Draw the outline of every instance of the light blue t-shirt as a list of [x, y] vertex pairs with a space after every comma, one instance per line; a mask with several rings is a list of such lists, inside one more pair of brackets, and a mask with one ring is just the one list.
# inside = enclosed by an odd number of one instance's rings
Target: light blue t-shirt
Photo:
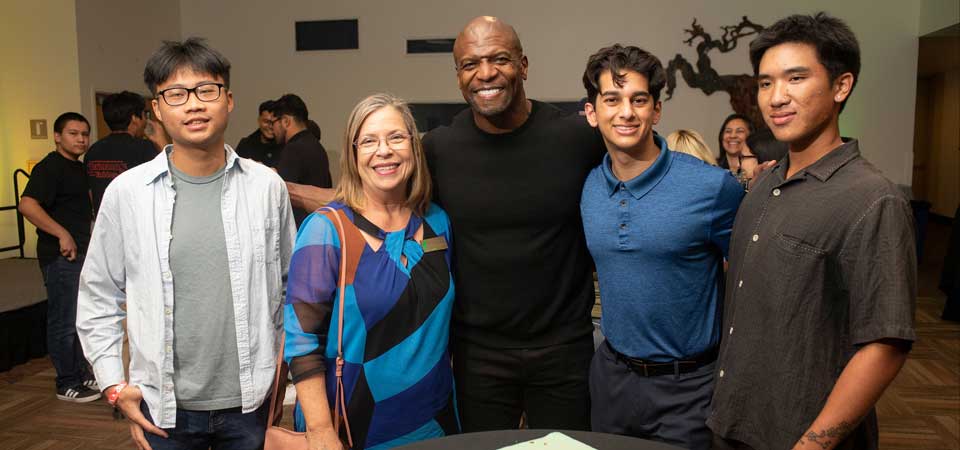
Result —
[[661, 152], [655, 162], [642, 174], [625, 182], [618, 180], [612, 172], [609, 154], [605, 156], [601, 165], [593, 169], [585, 182], [581, 202], [581, 212], [587, 244], [597, 268], [602, 309], [601, 327], [606, 338], [617, 351], [632, 357], [660, 361], [668, 361], [697, 355], [713, 348], [719, 340], [722, 262], [727, 253], [733, 222], [744, 191], [728, 171], [709, 165], [687, 154], [670, 151], [661, 137], [654, 136]]

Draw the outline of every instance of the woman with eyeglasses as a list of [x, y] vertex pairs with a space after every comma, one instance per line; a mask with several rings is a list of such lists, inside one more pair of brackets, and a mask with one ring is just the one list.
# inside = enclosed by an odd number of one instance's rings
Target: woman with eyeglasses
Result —
[[[388, 94], [374, 94], [357, 103], [348, 120], [341, 163], [341, 177], [334, 202], [328, 205], [337, 212], [319, 210], [309, 215], [300, 228], [290, 266], [284, 320], [286, 333], [285, 354], [298, 393], [297, 428], [305, 431], [312, 448], [340, 449], [341, 442], [348, 442], [347, 428], [341, 423], [339, 436], [334, 430], [340, 292], [338, 287], [341, 265], [346, 264], [342, 343], [344, 364], [342, 370], [343, 395], [352, 448], [391, 447], [460, 432], [454, 406], [452, 371], [447, 347], [454, 292], [450, 266], [452, 244], [449, 220], [445, 212], [431, 202], [430, 177], [415, 122], [406, 103]], [[338, 214], [344, 230], [340, 234], [334, 214]], [[346, 261], [341, 260], [341, 247], [346, 244]]]

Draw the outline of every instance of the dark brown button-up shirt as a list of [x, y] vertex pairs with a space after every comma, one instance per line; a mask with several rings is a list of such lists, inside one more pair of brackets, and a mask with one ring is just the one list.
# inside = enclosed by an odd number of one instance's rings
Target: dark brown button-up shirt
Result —
[[[788, 157], [764, 174], [743, 201], [736, 218], [731, 239], [721, 349], [709, 426], [720, 436], [740, 441], [758, 450], [791, 448], [818, 415], [841, 372], [859, 347], [886, 337], [912, 342], [915, 338], [913, 323], [916, 287], [916, 259], [914, 229], [910, 204], [900, 190], [860, 155], [857, 141], [852, 139], [787, 180]], [[839, 448], [876, 448], [875, 414], [871, 414]]]

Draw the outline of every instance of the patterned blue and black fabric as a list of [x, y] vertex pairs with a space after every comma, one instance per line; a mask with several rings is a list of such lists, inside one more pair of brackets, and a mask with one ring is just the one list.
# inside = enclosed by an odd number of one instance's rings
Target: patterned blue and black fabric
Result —
[[[454, 285], [450, 270], [452, 239], [448, 216], [438, 207], [432, 204], [423, 217], [413, 214], [404, 230], [384, 232], [361, 215], [340, 203], [331, 203], [345, 226], [344, 237], [338, 233], [331, 212], [315, 212], [308, 217], [299, 230], [290, 266], [284, 317], [286, 335], [285, 356], [295, 383], [324, 373], [329, 406], [333, 412], [336, 385], [335, 366], [339, 304], [338, 279], [341, 264], [346, 264], [346, 285], [344, 294], [343, 349], [345, 361], [343, 380], [349, 421], [355, 448], [383, 449], [459, 432], [448, 346], [450, 320], [454, 299]], [[375, 252], [361, 235], [360, 231], [383, 241]], [[296, 413], [297, 430], [305, 429], [303, 417], [298, 405]], [[347, 245], [347, 261], [341, 261], [341, 242]], [[422, 225], [423, 229], [422, 244], [413, 239]]]

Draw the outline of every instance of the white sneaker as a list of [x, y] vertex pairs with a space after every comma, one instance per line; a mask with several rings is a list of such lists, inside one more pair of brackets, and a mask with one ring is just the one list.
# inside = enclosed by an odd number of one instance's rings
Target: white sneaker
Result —
[[97, 382], [95, 379], [91, 378], [92, 379], [84, 380], [82, 384], [89, 389], [96, 391], [101, 391]]

